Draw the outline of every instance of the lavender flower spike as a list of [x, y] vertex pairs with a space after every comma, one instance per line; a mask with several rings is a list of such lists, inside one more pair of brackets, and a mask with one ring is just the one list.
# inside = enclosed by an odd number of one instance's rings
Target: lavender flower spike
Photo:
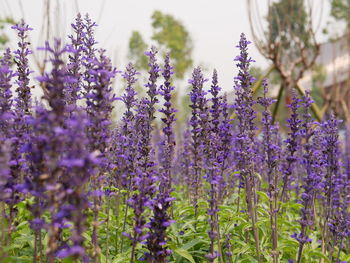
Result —
[[32, 71], [29, 69], [28, 60], [28, 55], [33, 54], [29, 47], [30, 43], [27, 40], [28, 37], [27, 32], [33, 30], [25, 23], [23, 19], [20, 24], [16, 24], [11, 28], [17, 30], [17, 34], [20, 39], [18, 43], [18, 50], [14, 51], [15, 57], [15, 62], [17, 66], [17, 71], [16, 75], [18, 79], [16, 82], [18, 86], [17, 90], [18, 96], [16, 100], [17, 111], [21, 111], [20, 115], [21, 114], [29, 114], [31, 107], [31, 93], [29, 85], [29, 76]]
[[162, 144], [164, 155], [163, 162], [161, 163], [162, 169], [161, 169], [159, 193], [158, 193], [153, 202], [152, 211], [153, 209], [153, 216], [150, 221], [150, 231], [147, 240], [147, 247], [150, 253], [145, 255], [151, 263], [165, 263], [167, 258], [171, 252], [166, 245], [167, 242], [166, 231], [169, 226], [172, 222], [168, 211], [171, 206], [171, 203], [174, 199], [170, 197], [172, 181], [172, 162], [175, 142], [172, 127], [175, 120], [174, 113], [177, 111], [172, 107], [171, 100], [172, 96], [171, 93], [174, 88], [171, 84], [170, 79], [173, 72], [170, 63], [169, 55], [166, 55], [164, 69], [162, 74], [164, 78], [164, 84], [160, 86], [160, 93], [163, 97], [165, 102], [163, 108], [158, 110], [165, 115], [162, 119], [164, 126], [163, 131], [165, 138]]
[[268, 85], [266, 80], [263, 80], [263, 86], [264, 90], [263, 93], [263, 97], [258, 98], [258, 102], [264, 109], [262, 113], [263, 137], [263, 150], [264, 154], [263, 159], [267, 169], [268, 191], [269, 200], [269, 204], [270, 223], [271, 231], [272, 249], [271, 254], [274, 263], [278, 263], [278, 254], [279, 256], [278, 247], [278, 194], [278, 173], [277, 168], [279, 160], [279, 156], [280, 148], [276, 142], [277, 140], [276, 138], [277, 126], [272, 124], [272, 117], [268, 107], [276, 101], [267, 97], [268, 89]]
[[254, 165], [255, 155], [254, 144], [256, 127], [254, 123], [255, 113], [253, 106], [256, 102], [254, 101], [251, 87], [254, 79], [249, 72], [250, 63], [255, 61], [248, 55], [248, 45], [250, 43], [242, 32], [238, 46], [241, 54], [234, 59], [239, 70], [238, 76], [235, 79], [235, 91], [236, 97], [234, 105], [237, 120], [239, 121], [238, 128], [239, 130], [236, 139], [238, 145], [236, 154], [238, 159], [238, 163], [237, 167], [240, 172], [240, 187], [243, 183], [246, 193], [246, 201], [248, 209], [248, 213], [252, 222], [252, 229], [255, 241], [256, 251], [256, 255], [259, 263], [261, 262], [259, 233], [256, 226], [257, 220], [255, 210], [256, 202], [257, 198], [255, 198], [255, 188], [257, 183], [257, 179], [255, 175]]
[[[194, 207], [195, 211], [195, 217], [197, 221], [198, 204], [197, 202], [199, 197], [201, 186], [201, 173], [203, 165], [204, 158], [203, 154], [206, 140], [205, 139], [205, 132], [206, 132], [203, 128], [204, 123], [202, 117], [208, 115], [207, 110], [207, 100], [205, 97], [206, 94], [203, 88], [204, 83], [207, 81], [203, 75], [200, 67], [198, 67], [193, 70], [192, 77], [189, 81], [192, 87], [190, 94], [191, 105], [192, 113], [190, 121], [192, 142], [192, 157], [193, 157], [191, 165], [193, 170], [192, 171], [191, 185], [193, 193], [192, 194], [192, 200]], [[196, 223], [195, 226], [196, 229]]]
[[295, 90], [292, 90], [293, 94], [292, 101], [288, 107], [290, 108], [291, 112], [290, 118], [287, 121], [287, 125], [291, 131], [288, 134], [288, 138], [284, 141], [287, 145], [285, 152], [286, 157], [286, 161], [282, 167], [283, 179], [283, 183], [280, 200], [285, 201], [287, 196], [287, 191], [290, 186], [290, 184], [293, 180], [292, 176], [293, 174], [293, 170], [294, 166], [298, 159], [297, 152], [299, 148], [298, 143], [300, 140], [300, 133], [302, 120], [299, 118], [298, 109], [300, 105], [301, 100], [298, 98]]

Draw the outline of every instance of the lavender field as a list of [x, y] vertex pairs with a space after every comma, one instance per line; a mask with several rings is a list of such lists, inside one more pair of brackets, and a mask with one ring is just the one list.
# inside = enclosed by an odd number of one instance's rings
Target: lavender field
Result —
[[[148, 72], [139, 73], [131, 62], [123, 68], [115, 68], [104, 50], [95, 38], [96, 24], [87, 16], [78, 15], [72, 25], [72, 34], [65, 39], [47, 42], [45, 46], [32, 50], [28, 41], [32, 29], [23, 21], [12, 27], [17, 34], [18, 46], [16, 50], [5, 49], [0, 59], [0, 262], [95, 262], [124, 263], [129, 262], [172, 263], [247, 263], [280, 262], [331, 263], [350, 262], [350, 129], [346, 123], [330, 112], [319, 121], [311, 110], [314, 101], [309, 91], [288, 90], [291, 99], [287, 106], [287, 117], [281, 122], [276, 121], [271, 112], [276, 100], [270, 96], [268, 79], [262, 80], [260, 93], [254, 93], [253, 86], [257, 83], [250, 70], [255, 61], [248, 55], [250, 43], [242, 32], [238, 45], [232, 48], [237, 55], [232, 60], [232, 68], [237, 67], [239, 74], [233, 78], [231, 91], [226, 94], [220, 86], [220, 73], [215, 70], [209, 75], [199, 67], [195, 67], [187, 84], [189, 106], [177, 106], [176, 97], [179, 88], [175, 84], [171, 55], [160, 52], [154, 47], [144, 52], [148, 62]], [[30, 55], [46, 51], [48, 64], [44, 73], [33, 72], [29, 64]], [[29, 82], [33, 80], [44, 95], [37, 99]], [[180, 125], [177, 115], [185, 111], [190, 111], [188, 119]], [[122, 82], [123, 89], [116, 92], [113, 85], [116, 80]]]

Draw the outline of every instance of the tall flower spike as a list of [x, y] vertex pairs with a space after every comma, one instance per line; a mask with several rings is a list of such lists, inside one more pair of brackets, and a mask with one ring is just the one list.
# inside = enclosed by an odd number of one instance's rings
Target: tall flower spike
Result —
[[263, 93], [263, 97], [258, 98], [258, 103], [263, 107], [262, 118], [263, 145], [264, 158], [263, 159], [267, 166], [267, 176], [269, 187], [274, 188], [269, 190], [277, 194], [277, 185], [274, 185], [275, 179], [272, 177], [277, 175], [275, 169], [277, 167], [279, 147], [276, 143], [276, 139], [274, 137], [276, 129], [277, 131], [277, 126], [272, 124], [272, 117], [269, 108], [276, 100], [267, 97], [268, 89], [268, 85], [266, 80], [263, 80], [263, 86], [264, 90]]
[[151, 121], [149, 118], [149, 100], [145, 98], [142, 98], [137, 109], [135, 129], [139, 138], [137, 144], [137, 151], [138, 151], [135, 175], [132, 189], [136, 191], [128, 201], [128, 205], [134, 210], [134, 219], [133, 234], [130, 236], [132, 241], [131, 263], [135, 262], [135, 250], [137, 244], [147, 239], [148, 235], [144, 233], [144, 229], [148, 226], [145, 215], [145, 211], [147, 207], [152, 208], [153, 204], [153, 199], [156, 189], [155, 182], [156, 178], [154, 168], [154, 164], [150, 158], [150, 139], [148, 131]]
[[238, 129], [235, 140], [237, 145], [236, 149], [237, 165], [241, 175], [240, 182], [240, 186], [245, 184], [245, 187], [252, 188], [255, 183], [255, 178], [249, 177], [252, 175], [253, 163], [255, 153], [254, 146], [254, 136], [256, 128], [253, 122], [255, 118], [255, 112], [252, 106], [256, 103], [253, 99], [251, 86], [254, 79], [249, 72], [250, 63], [254, 61], [248, 56], [248, 45], [250, 42], [246, 40], [245, 36], [242, 32], [238, 47], [240, 50], [240, 55], [233, 60], [237, 61], [236, 67], [237, 66], [239, 70], [238, 76], [235, 79], [235, 86], [234, 86], [236, 98], [233, 107], [235, 111], [238, 124]]
[[89, 259], [86, 253], [84, 243], [84, 235], [86, 220], [86, 213], [89, 206], [89, 202], [87, 193], [85, 189], [89, 181], [91, 176], [94, 172], [94, 168], [98, 165], [100, 160], [97, 157], [95, 153], [90, 153], [88, 150], [88, 141], [85, 130], [87, 123], [87, 117], [81, 112], [75, 112], [68, 118], [66, 120], [65, 126], [67, 127], [66, 142], [70, 149], [63, 153], [59, 164], [64, 167], [64, 173], [60, 181], [61, 181], [63, 185], [69, 185], [68, 190], [67, 188], [65, 199], [67, 203], [66, 206], [70, 208], [65, 211], [68, 211], [66, 218], [73, 223], [72, 232], [70, 238], [73, 244], [63, 249], [58, 253], [58, 257], [62, 258], [71, 257], [75, 259], [83, 258], [83, 262], [89, 262]]
[[[12, 120], [13, 120], [12, 103], [11, 80], [14, 74], [11, 68], [11, 53], [10, 49], [6, 49], [3, 55], [0, 59], [0, 141], [3, 143], [0, 147], [0, 202], [9, 202], [8, 198], [12, 196], [9, 190], [13, 191], [13, 189], [8, 189], [8, 182], [11, 176], [10, 164], [11, 142], [10, 143]], [[0, 211], [1, 214], [4, 211]]]
[[298, 159], [297, 153], [299, 146], [301, 127], [302, 120], [300, 118], [298, 111], [301, 101], [298, 97], [295, 90], [292, 90], [293, 93], [291, 105], [287, 105], [291, 112], [289, 119], [287, 121], [287, 127], [289, 127], [290, 131], [286, 140], [284, 141], [287, 145], [285, 152], [285, 157], [286, 155], [285, 161], [282, 165], [283, 183], [281, 194], [281, 200], [286, 201], [287, 191], [290, 187], [291, 182], [293, 182], [293, 178], [292, 178], [294, 166]]
[[98, 243], [98, 214], [102, 199], [100, 195], [104, 195], [104, 192], [100, 190], [103, 182], [107, 182], [108, 185], [111, 179], [112, 178], [107, 177], [110, 166], [111, 149], [110, 144], [112, 140], [111, 137], [112, 132], [111, 127], [111, 116], [113, 108], [113, 103], [116, 99], [112, 86], [112, 81], [118, 71], [112, 66], [111, 61], [105, 54], [105, 50], [101, 49], [94, 53], [88, 62], [90, 67], [87, 72], [88, 76], [88, 83], [85, 96], [87, 100], [86, 110], [88, 117], [88, 122], [87, 133], [91, 152], [98, 151], [100, 160], [98, 172], [91, 177], [91, 184], [90, 184], [93, 201], [93, 206], [94, 222], [92, 234], [92, 239], [94, 254], [94, 262], [98, 262], [99, 253], [100, 249]]
[[209, 222], [210, 229], [208, 233], [210, 240], [210, 247], [209, 252], [206, 256], [209, 262], [214, 262], [215, 258], [219, 257], [219, 253], [214, 248], [215, 244], [218, 234], [218, 204], [220, 184], [222, 184], [222, 178], [219, 173], [219, 152], [220, 146], [219, 133], [219, 129], [221, 113], [221, 109], [219, 93], [221, 89], [218, 85], [218, 79], [217, 72], [218, 71], [214, 70], [212, 78], [212, 83], [211, 87], [210, 92], [212, 96], [212, 104], [210, 110], [211, 115], [209, 121], [207, 150], [206, 148], [207, 158], [206, 162], [207, 164], [206, 176], [210, 186], [208, 199], [209, 207], [207, 213], [209, 216], [208, 222]]
[[110, 140], [110, 126], [111, 122], [110, 119], [113, 108], [113, 103], [116, 99], [112, 86], [112, 81], [118, 72], [112, 65], [110, 59], [105, 54], [105, 50], [100, 49], [92, 61], [92, 67], [89, 71], [90, 77], [90, 84], [91, 92], [88, 97], [90, 102], [87, 106], [87, 112], [90, 120], [89, 121], [88, 133], [91, 145], [94, 150], [98, 150], [103, 154], [107, 149], [107, 147]]
[[14, 51], [15, 57], [15, 62], [17, 66], [17, 74], [16, 72], [17, 79], [16, 83], [18, 86], [16, 90], [19, 96], [16, 99], [16, 107], [18, 114], [22, 115], [23, 114], [29, 114], [31, 109], [31, 93], [29, 85], [29, 76], [32, 71], [29, 69], [28, 60], [28, 56], [33, 53], [29, 47], [30, 43], [27, 40], [28, 36], [28, 32], [32, 30], [23, 20], [18, 24], [12, 26], [12, 30], [13, 29], [17, 30], [17, 34], [19, 38], [18, 49]]
[[[11, 149], [10, 140], [6, 140], [0, 147], [0, 202], [8, 203], [8, 198], [12, 197], [11, 196], [11, 189], [8, 189], [8, 181], [11, 175], [10, 167], [9, 162], [10, 164], [10, 153]], [[5, 212], [6, 211], [0, 211], [3, 217]]]
[[48, 51], [51, 55], [50, 61], [53, 67], [50, 74], [45, 74], [37, 79], [45, 85], [44, 96], [52, 110], [55, 114], [59, 125], [63, 126], [64, 118], [66, 109], [65, 94], [64, 96], [65, 85], [69, 76], [63, 60], [62, 55], [68, 51], [67, 46], [62, 47], [61, 40], [55, 39], [53, 47], [52, 48], [48, 42], [45, 43], [45, 47], [40, 49]]
[[303, 120], [301, 133], [304, 140], [302, 163], [306, 172], [306, 176], [303, 176], [302, 184], [303, 192], [301, 195], [301, 202], [303, 206], [301, 210], [301, 219], [299, 220], [301, 227], [301, 231], [298, 235], [294, 233], [293, 237], [299, 242], [299, 248], [297, 258], [297, 263], [301, 262], [303, 248], [305, 244], [312, 241], [307, 234], [309, 227], [313, 225], [314, 223], [313, 204], [317, 193], [320, 189], [320, 185], [322, 177], [321, 173], [322, 167], [320, 167], [322, 155], [319, 148], [320, 141], [320, 129], [312, 127], [315, 123], [310, 112], [310, 108], [313, 101], [310, 96], [310, 92], [308, 90], [302, 99], [303, 115], [302, 113]]
[[122, 119], [121, 138], [123, 151], [121, 156], [124, 161], [122, 165], [121, 174], [122, 178], [121, 179], [122, 186], [129, 190], [131, 189], [131, 185], [135, 172], [135, 165], [134, 161], [136, 157], [137, 153], [136, 144], [137, 139], [136, 139], [134, 131], [135, 125], [135, 117], [134, 111], [137, 103], [137, 99], [136, 97], [137, 93], [134, 88], [134, 86], [137, 81], [136, 76], [139, 74], [131, 63], [129, 63], [122, 77], [126, 80], [127, 84], [125, 92], [119, 99], [125, 104], [126, 110], [123, 115]]
[[49, 147], [45, 148], [45, 152], [44, 171], [49, 174], [44, 175], [40, 178], [45, 185], [47, 196], [47, 208], [51, 215], [51, 222], [49, 223], [48, 230], [49, 239], [48, 244], [48, 254], [47, 256], [48, 262], [54, 262], [57, 254], [61, 248], [58, 245], [61, 239], [61, 232], [67, 216], [73, 207], [65, 205], [65, 197], [69, 189], [69, 184], [61, 184], [64, 170], [60, 163], [60, 159], [63, 153], [67, 151], [66, 128], [65, 121], [67, 114], [64, 91], [65, 85], [69, 77], [67, 70], [63, 61], [63, 56], [67, 51], [67, 47], [61, 45], [61, 41], [56, 39], [52, 48], [47, 41], [44, 48], [50, 55], [50, 61], [52, 65], [51, 72], [45, 74], [37, 79], [43, 83], [46, 88], [44, 95], [44, 99], [46, 99], [51, 109], [48, 111], [44, 110], [42, 116], [46, 122], [44, 128], [45, 134], [41, 134], [40, 139], [46, 135]]
[[192, 176], [191, 175], [192, 154], [191, 143], [191, 132], [188, 126], [187, 126], [186, 130], [183, 132], [180, 156], [180, 162], [179, 167], [182, 176], [178, 179], [180, 184], [184, 185], [185, 186], [185, 190], [187, 193], [188, 197], [191, 189]]
[[[125, 71], [122, 76], [126, 81], [127, 85], [124, 94], [119, 99], [124, 103], [126, 110], [123, 115], [122, 120], [121, 135], [119, 139], [120, 146], [117, 152], [119, 163], [118, 162], [119, 169], [116, 170], [117, 176], [120, 175], [120, 183], [123, 188], [127, 190], [127, 193], [125, 193], [126, 199], [129, 199], [132, 186], [136, 173], [136, 160], [138, 153], [137, 145], [138, 139], [138, 135], [135, 131], [136, 127], [135, 112], [138, 101], [136, 97], [137, 94], [134, 88], [134, 86], [137, 81], [137, 77], [140, 73], [136, 71], [133, 64], [129, 63], [127, 66]], [[125, 209], [122, 232], [125, 233], [129, 205], [127, 205]], [[123, 247], [124, 236], [121, 236], [121, 247]]]
[[[29, 47], [30, 43], [27, 40], [27, 34], [31, 29], [22, 19], [21, 23], [12, 26], [12, 29], [16, 30], [19, 38], [18, 49], [14, 51], [14, 61], [17, 66], [16, 71], [13, 75], [9, 69], [11, 56], [8, 52], [2, 59], [2, 73], [6, 73], [7, 81], [11, 80], [12, 75], [17, 77], [16, 83], [17, 85], [16, 91], [17, 95], [13, 100], [15, 108], [12, 115], [10, 112], [0, 117], [5, 121], [1, 123], [3, 124], [7, 123], [7, 130], [9, 138], [11, 142], [10, 168], [11, 172], [7, 185], [7, 190], [10, 195], [8, 199], [9, 211], [9, 216], [8, 225], [9, 229], [8, 233], [11, 237], [12, 227], [12, 222], [14, 218], [16, 209], [13, 206], [21, 200], [18, 190], [19, 190], [18, 186], [22, 183], [23, 178], [28, 174], [28, 165], [25, 158], [26, 153], [28, 149], [28, 139], [30, 131], [27, 122], [31, 113], [31, 94], [29, 84], [29, 76], [31, 72], [28, 63], [28, 57], [32, 52]], [[5, 95], [7, 101], [10, 94], [8, 84], [3, 83], [8, 87], [4, 87], [6, 93]], [[8, 73], [3, 72], [7, 68]]]
[[175, 121], [175, 114], [176, 110], [172, 106], [171, 100], [172, 96], [171, 92], [176, 88], [171, 85], [171, 75], [174, 74], [173, 69], [170, 65], [170, 58], [168, 53], [165, 59], [164, 69], [162, 74], [164, 78], [164, 84], [160, 86], [160, 93], [163, 97], [165, 102], [163, 108], [158, 111], [164, 114], [162, 121], [164, 124], [163, 132], [166, 138], [166, 139], [163, 143], [164, 149], [165, 147], [164, 153], [165, 155], [164, 162], [162, 165], [164, 169], [164, 178], [161, 179], [161, 191], [167, 189], [171, 188], [171, 181], [172, 159], [175, 145], [174, 136], [172, 129], [173, 124]]
[[156, 60], [156, 56], [158, 52], [154, 46], [152, 46], [150, 51], [146, 52], [145, 51], [145, 55], [149, 57], [149, 78], [148, 83], [144, 86], [147, 88], [147, 92], [149, 99], [149, 116], [152, 121], [154, 118], [155, 109], [155, 105], [158, 101], [157, 97], [158, 93], [157, 85], [156, 83], [159, 76], [159, 73], [161, 70]]
[[11, 89], [11, 80], [14, 75], [13, 71], [11, 69], [11, 52], [8, 48], [4, 53], [2, 58], [0, 58], [0, 141], [4, 141], [9, 138], [10, 134], [11, 121], [13, 117], [12, 107], [13, 101]]
[[96, 45], [97, 43], [94, 37], [94, 30], [97, 25], [96, 23], [92, 21], [87, 14], [84, 19], [83, 28], [84, 26], [83, 37], [83, 47], [82, 64], [84, 68], [82, 79], [84, 80], [82, 84], [82, 92], [83, 96], [86, 100], [87, 107], [91, 106], [92, 102], [90, 97], [92, 90], [91, 86], [92, 78], [90, 71], [93, 67], [93, 62], [96, 56], [96, 52], [97, 50]]
[[256, 226], [257, 219], [255, 209], [257, 197], [255, 199], [255, 187], [257, 184], [257, 179], [254, 166], [255, 154], [254, 144], [256, 127], [254, 123], [255, 113], [253, 107], [256, 103], [253, 98], [252, 89], [252, 83], [254, 79], [249, 72], [250, 63], [255, 61], [248, 55], [248, 45], [250, 42], [246, 40], [245, 36], [242, 32], [238, 46], [241, 54], [233, 60], [238, 61], [236, 65], [239, 70], [238, 76], [235, 79], [235, 90], [236, 98], [234, 104], [234, 108], [238, 122], [238, 132], [235, 139], [237, 144], [236, 155], [238, 159], [238, 163], [237, 167], [240, 173], [240, 184], [244, 184], [246, 192], [246, 200], [248, 209], [248, 213], [252, 222], [252, 229], [255, 241], [256, 251], [256, 256], [261, 263], [260, 248], [259, 233]]
[[33, 53], [29, 47], [30, 44], [27, 39], [28, 37], [28, 32], [32, 30], [23, 20], [18, 24], [12, 26], [12, 29], [16, 30], [19, 40], [18, 45], [18, 49], [14, 51], [14, 61], [17, 66], [15, 74], [13, 75], [17, 77], [16, 84], [17, 84], [16, 93], [17, 95], [14, 99], [14, 116], [15, 114], [14, 122], [12, 126], [12, 139], [13, 141], [12, 146], [11, 167], [12, 179], [16, 178], [15, 183], [21, 183], [24, 176], [28, 174], [28, 164], [25, 159], [27, 153], [28, 147], [27, 148], [29, 138], [30, 130], [28, 123], [31, 117], [31, 110], [32, 106], [31, 95], [31, 91], [29, 85], [30, 80], [29, 77], [32, 71], [29, 68], [28, 56]]
[[227, 95], [226, 92], [221, 99], [220, 104], [222, 109], [221, 112], [222, 118], [221, 122], [219, 126], [219, 135], [218, 133], [220, 143], [218, 157], [221, 184], [220, 182], [219, 187], [219, 191], [218, 202], [222, 202], [224, 196], [227, 190], [225, 186], [231, 182], [229, 182], [230, 178], [225, 179], [225, 175], [227, 171], [232, 165], [230, 159], [232, 149], [231, 147], [233, 134], [232, 133], [232, 126], [230, 117], [229, 112], [229, 107], [227, 101]]
[[120, 100], [124, 103], [126, 107], [126, 111], [124, 115], [123, 120], [127, 122], [125, 123], [126, 125], [128, 120], [129, 122], [134, 114], [132, 110], [136, 104], [137, 103], [137, 99], [136, 97], [137, 93], [135, 90], [134, 86], [138, 79], [135, 77], [141, 73], [137, 72], [133, 65], [134, 64], [129, 63], [126, 68], [125, 72], [123, 74], [123, 78], [126, 80], [127, 84], [125, 91], [125, 92], [120, 98]]
[[173, 69], [170, 65], [170, 59], [168, 54], [165, 59], [164, 69], [162, 73], [164, 80], [164, 84], [160, 86], [160, 93], [164, 99], [163, 109], [158, 110], [165, 115], [162, 119], [164, 126], [163, 130], [164, 136], [164, 140], [161, 145], [163, 153], [162, 163], [161, 161], [162, 168], [160, 171], [160, 183], [159, 192], [155, 198], [152, 208], [153, 212], [153, 216], [150, 221], [150, 232], [147, 239], [147, 247], [150, 253], [146, 254], [146, 258], [149, 258], [149, 262], [160, 263], [165, 263], [167, 258], [171, 252], [166, 246], [167, 240], [166, 230], [172, 222], [168, 211], [171, 206], [171, 203], [174, 199], [170, 197], [172, 181], [172, 162], [175, 142], [172, 127], [175, 120], [174, 113], [177, 111], [172, 107], [171, 100], [171, 93], [174, 88], [171, 84], [171, 76], [174, 72], [171, 70]]
[[272, 99], [267, 97], [268, 89], [268, 85], [266, 79], [263, 82], [263, 97], [258, 98], [258, 103], [263, 107], [262, 118], [262, 127], [263, 136], [262, 140], [263, 156], [263, 162], [267, 169], [268, 192], [269, 200], [269, 206], [270, 224], [271, 230], [272, 250], [271, 255], [273, 259], [273, 262], [278, 262], [278, 223], [277, 219], [278, 215], [278, 173], [277, 168], [279, 160], [279, 155], [280, 149], [276, 142], [277, 141], [275, 137], [276, 136], [277, 126], [272, 123], [272, 118], [269, 107], [276, 101]]
[[247, 170], [251, 169], [252, 162], [248, 160], [254, 160], [253, 144], [256, 127], [253, 122], [255, 118], [255, 112], [252, 106], [256, 103], [253, 99], [251, 86], [254, 79], [249, 72], [250, 63], [254, 61], [249, 56], [247, 50], [250, 42], [246, 40], [245, 35], [241, 34], [239, 45], [237, 46], [240, 50], [240, 55], [235, 58], [239, 72], [237, 77], [235, 77], [235, 91], [236, 97], [234, 107], [236, 114], [236, 118], [239, 122], [239, 132], [236, 139], [240, 146], [239, 153], [239, 168], [243, 174], [244, 173], [249, 172]]
[[158, 179], [155, 173], [155, 164], [152, 160], [152, 153], [153, 155], [151, 144], [153, 127], [152, 126], [152, 122], [155, 118], [155, 106], [158, 101], [157, 97], [158, 93], [158, 89], [156, 83], [159, 76], [160, 69], [156, 59], [157, 51], [153, 46], [150, 51], [144, 54], [149, 57], [149, 77], [148, 82], [145, 86], [147, 89], [147, 93], [148, 97], [141, 100], [138, 107], [136, 122], [137, 122], [136, 127], [139, 137], [138, 146], [138, 166], [134, 180], [135, 188], [142, 192], [134, 195], [131, 199], [133, 201], [129, 203], [133, 205], [136, 221], [134, 225], [134, 231], [132, 245], [132, 250], [131, 263], [133, 263], [135, 259], [135, 249], [137, 242], [140, 242], [148, 237], [142, 237], [142, 230], [146, 225], [143, 213], [146, 206], [152, 207], [153, 198], [156, 188], [154, 184]]
[[68, 72], [70, 73], [72, 79], [67, 88], [66, 93], [67, 100], [67, 104], [74, 108], [76, 105], [76, 103], [80, 96], [81, 83], [82, 75], [82, 57], [85, 50], [84, 39], [85, 34], [84, 29], [84, 25], [83, 20], [79, 12], [75, 20], [75, 23], [71, 25], [73, 30], [74, 34], [70, 35], [69, 38], [71, 40], [70, 47], [72, 53], [68, 56], [69, 62], [67, 65]]
[[324, 222], [323, 229], [326, 238], [323, 239], [324, 245], [323, 247], [327, 248], [327, 245], [331, 239], [334, 245], [338, 246], [338, 249], [341, 249], [343, 240], [347, 237], [347, 233], [350, 229], [350, 219], [348, 210], [350, 199], [349, 199], [347, 174], [341, 170], [340, 156], [339, 133], [338, 127], [340, 123], [334, 116], [330, 116], [330, 118], [321, 124], [322, 136], [321, 144], [323, 151], [325, 162], [325, 172], [323, 189], [324, 195]]
[[205, 132], [203, 128], [203, 121], [202, 117], [207, 115], [206, 108], [207, 110], [207, 101], [205, 97], [206, 94], [202, 87], [207, 80], [206, 78], [205, 80], [200, 67], [198, 67], [193, 70], [192, 77], [189, 81], [192, 87], [190, 94], [191, 107], [192, 111], [190, 120], [192, 143], [192, 155], [193, 159], [191, 165], [193, 170], [192, 175], [191, 181], [192, 195], [192, 201], [194, 206], [195, 212], [195, 220], [197, 220], [198, 200], [200, 192], [201, 186], [201, 173], [203, 165], [204, 158], [203, 154], [204, 150], [203, 149], [206, 143], [205, 138]]

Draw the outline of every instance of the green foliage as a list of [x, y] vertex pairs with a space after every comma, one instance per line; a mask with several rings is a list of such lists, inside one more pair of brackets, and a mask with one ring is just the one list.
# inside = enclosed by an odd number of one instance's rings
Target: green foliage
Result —
[[12, 18], [8, 17], [4, 17], [6, 18], [0, 18], [0, 49], [3, 49], [6, 44], [8, 43], [9, 39], [4, 30], [8, 25], [15, 24], [15, 22]]
[[147, 69], [148, 65], [148, 60], [144, 53], [148, 47], [146, 43], [143, 39], [141, 34], [137, 31], [133, 31], [131, 36], [129, 40], [129, 59], [130, 59], [135, 62], [134, 63], [135, 67], [139, 70], [143, 69]]
[[[195, 220], [194, 207], [184, 193], [183, 189], [178, 188], [173, 194], [176, 198], [172, 212], [174, 218], [177, 222], [170, 226], [168, 234], [169, 240], [169, 247], [173, 252], [170, 258], [170, 263], [202, 263], [207, 262], [205, 256], [208, 252], [210, 243], [207, 232], [209, 231], [207, 211], [208, 207], [207, 201], [203, 199], [198, 200], [198, 210], [197, 229], [194, 228]], [[245, 195], [243, 191], [239, 196], [235, 191], [219, 208], [219, 221], [222, 250], [224, 263], [227, 259], [225, 255], [227, 248], [223, 245], [226, 234], [231, 234], [233, 262], [248, 263], [256, 262], [254, 239], [251, 229], [252, 225], [244, 205]], [[119, 193], [117, 188], [115, 197], [105, 197], [99, 216], [101, 223], [98, 236], [101, 249], [100, 262], [124, 263], [130, 260], [131, 247], [130, 239], [124, 237], [122, 246], [121, 241], [123, 225], [123, 219], [126, 207], [125, 201], [127, 197], [125, 193]], [[289, 258], [295, 260], [299, 244], [291, 235], [301, 230], [298, 221], [302, 205], [297, 202], [296, 198], [293, 194], [287, 203], [280, 203], [280, 211], [278, 219], [278, 240], [279, 262], [287, 262]], [[30, 228], [28, 222], [31, 218], [27, 208], [32, 199], [21, 201], [17, 206], [16, 229], [12, 237], [13, 241], [5, 250], [9, 257], [1, 262], [32, 262], [34, 242], [34, 234]], [[259, 218], [257, 225], [260, 237], [263, 262], [272, 262], [271, 251], [271, 231], [269, 213], [269, 198], [264, 191], [258, 191], [259, 204], [256, 210]], [[321, 229], [315, 228], [310, 236], [314, 240], [309, 244], [305, 245], [302, 262], [317, 263], [322, 257], [326, 263], [331, 261], [321, 252], [321, 245], [318, 241], [321, 237]], [[92, 253], [91, 240], [92, 229], [88, 228], [84, 234], [86, 247], [88, 247], [88, 252]], [[133, 214], [129, 209], [125, 232], [132, 232]], [[137, 259], [142, 256], [146, 249], [139, 244], [137, 248]], [[350, 256], [340, 250], [340, 259], [344, 261], [349, 260]], [[44, 252], [47, 244], [47, 234], [42, 230]], [[63, 232], [63, 240], [68, 240], [69, 228]], [[88, 225], [91, 225], [93, 219], [91, 210], [88, 215]], [[70, 258], [58, 262], [69, 263], [77, 261]], [[237, 201], [241, 199], [241, 209], [237, 212]], [[315, 213], [321, 209], [321, 205], [316, 205]], [[112, 204], [108, 211], [106, 203]], [[217, 259], [215, 263], [221, 263]], [[108, 247], [107, 244], [107, 233], [108, 235]], [[334, 254], [338, 253], [337, 248]], [[262, 184], [262, 188], [267, 186]]]
[[270, 28], [269, 33], [270, 40], [272, 43], [276, 41], [281, 42], [284, 48], [292, 48], [295, 43], [296, 39], [301, 40], [308, 41], [308, 35], [306, 27], [307, 19], [307, 14], [305, 10], [304, 0], [296, 0], [292, 1], [288, 0], [281, 0], [272, 4], [269, 9], [268, 17]]
[[316, 65], [313, 67], [312, 78], [312, 84], [311, 95], [314, 100], [319, 107], [322, 107], [324, 103], [324, 98], [322, 94], [323, 88], [324, 90], [324, 86], [323, 84], [326, 79], [326, 71], [324, 67], [320, 65]]
[[[183, 79], [184, 75], [193, 64], [192, 55], [193, 45], [189, 33], [181, 22], [171, 15], [163, 13], [159, 11], [156, 11], [151, 15], [153, 32], [152, 39], [157, 43], [157, 47], [164, 56], [169, 51], [172, 59], [172, 65], [176, 68], [175, 77], [178, 79]], [[144, 54], [148, 46], [139, 32], [133, 31], [129, 41], [129, 56], [134, 62], [138, 70], [147, 70], [148, 66], [148, 62], [147, 58]]]
[[331, 0], [331, 14], [334, 18], [338, 20], [343, 21], [346, 23], [349, 32], [350, 28], [350, 0]]
[[157, 41], [160, 47], [170, 51], [170, 54], [174, 62], [174, 65], [176, 69], [176, 77], [180, 79], [184, 77], [185, 72], [192, 66], [192, 41], [188, 32], [182, 23], [171, 15], [161, 13], [160, 11], [155, 11], [152, 16], [152, 26], [154, 30], [154, 33], [152, 37], [153, 40]]
[[283, 49], [287, 49], [292, 50], [298, 45], [300, 45], [300, 42], [307, 46], [310, 40], [310, 34], [307, 27], [308, 20], [308, 16], [305, 7], [304, 0], [281, 0], [273, 3], [269, 8], [268, 16], [269, 26], [269, 37], [270, 37], [269, 41], [272, 43], [278, 42]]

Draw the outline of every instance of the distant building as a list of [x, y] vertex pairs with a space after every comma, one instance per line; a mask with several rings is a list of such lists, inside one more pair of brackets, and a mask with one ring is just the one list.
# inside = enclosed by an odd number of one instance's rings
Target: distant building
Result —
[[[320, 44], [320, 53], [316, 60], [315, 64], [321, 66], [324, 70], [325, 74], [325, 78], [323, 83], [323, 87], [327, 90], [332, 87], [336, 86], [341, 87], [345, 87], [346, 83], [350, 78], [350, 45], [348, 36], [344, 36], [339, 39], [324, 43]], [[299, 82], [303, 88], [312, 88], [312, 79], [313, 75], [312, 72], [307, 72], [304, 76]]]
[[316, 60], [315, 65], [314, 72], [310, 71], [306, 72], [303, 78], [299, 82], [300, 86], [305, 89], [309, 89], [317, 87], [318, 91], [313, 95], [316, 102], [322, 103], [321, 109], [323, 112], [334, 113], [340, 118], [345, 120], [349, 123], [350, 119], [350, 44], [349, 37], [346, 35], [342, 37], [325, 43], [320, 44], [320, 53]]

